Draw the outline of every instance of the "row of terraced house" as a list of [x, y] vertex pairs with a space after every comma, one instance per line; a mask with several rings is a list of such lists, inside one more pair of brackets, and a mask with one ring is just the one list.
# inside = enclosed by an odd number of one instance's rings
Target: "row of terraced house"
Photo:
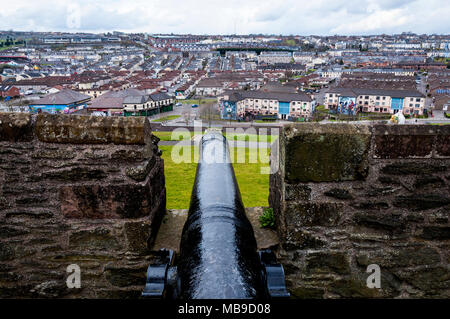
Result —
[[326, 109], [334, 110], [338, 113], [353, 114], [360, 112], [387, 113], [394, 114], [400, 111], [404, 114], [415, 115], [423, 115], [425, 106], [425, 96], [418, 91], [413, 89], [407, 90], [380, 89], [360, 88], [349, 88], [337, 87], [329, 90], [325, 95], [324, 104]]

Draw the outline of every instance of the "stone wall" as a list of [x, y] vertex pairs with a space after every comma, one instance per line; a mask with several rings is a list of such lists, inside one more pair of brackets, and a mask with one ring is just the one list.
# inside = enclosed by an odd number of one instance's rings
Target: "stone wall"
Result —
[[[16, 297], [41, 298], [51, 297], [102, 298], [139, 296], [145, 284], [147, 265], [156, 257], [148, 249], [164, 214], [166, 200], [163, 164], [157, 145], [158, 139], [152, 135], [149, 122], [144, 118], [112, 118], [40, 114], [32, 116], [27, 114], [0, 113], [0, 298]], [[68, 289], [66, 285], [66, 266], [77, 263], [81, 269], [81, 289]]]
[[[377, 125], [371, 126], [343, 124], [299, 124], [284, 127], [280, 140], [280, 167], [276, 174], [271, 175], [269, 201], [274, 210], [281, 247], [278, 253], [285, 270], [288, 288], [293, 296], [299, 298], [370, 298], [374, 297], [389, 298], [450, 298], [450, 270], [449, 266], [450, 250], [450, 126], [418, 125]], [[367, 288], [366, 281], [369, 275], [366, 271], [369, 264], [378, 264], [381, 270], [381, 288]]]

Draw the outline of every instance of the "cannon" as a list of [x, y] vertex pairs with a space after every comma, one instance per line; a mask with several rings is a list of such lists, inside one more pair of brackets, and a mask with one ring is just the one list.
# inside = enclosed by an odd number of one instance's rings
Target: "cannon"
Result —
[[142, 297], [176, 299], [255, 299], [284, 298], [289, 297], [285, 284], [283, 267], [276, 262], [275, 255], [269, 250], [257, 251], [257, 246], [252, 226], [246, 216], [239, 189], [231, 162], [226, 138], [219, 132], [212, 131], [204, 135], [200, 143], [200, 155], [188, 215], [182, 233], [179, 256], [169, 250], [160, 251], [161, 263], [150, 265], [147, 271], [147, 281]]

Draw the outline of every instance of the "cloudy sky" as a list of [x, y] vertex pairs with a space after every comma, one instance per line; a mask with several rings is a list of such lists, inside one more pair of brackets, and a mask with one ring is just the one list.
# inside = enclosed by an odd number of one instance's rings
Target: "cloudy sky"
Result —
[[347, 35], [354, 34], [358, 35], [383, 33], [391, 34], [404, 32], [450, 34], [450, 1], [446, 0], [295, 0], [175, 0], [104, 0], [100, 1], [84, 0], [0, 0], [0, 30], [91, 32], [121, 31], [126, 32], [211, 34], [247, 34], [252, 33], [296, 35], [331, 35], [338, 34]]

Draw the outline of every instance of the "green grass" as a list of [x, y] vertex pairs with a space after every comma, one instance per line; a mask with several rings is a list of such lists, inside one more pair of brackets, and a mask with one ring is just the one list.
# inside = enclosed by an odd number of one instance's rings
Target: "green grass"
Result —
[[182, 116], [180, 115], [171, 115], [169, 116], [161, 117], [157, 119], [152, 120], [152, 122], [158, 122], [167, 121], [179, 118]]
[[197, 104], [197, 105], [201, 104], [212, 103], [217, 102], [217, 99], [213, 99], [209, 98], [208, 99], [204, 98], [206, 99], [194, 99], [182, 100], [178, 100], [178, 102], [180, 102], [184, 104]]
[[[234, 153], [234, 157], [236, 160], [237, 153], [245, 151], [246, 163], [234, 163], [233, 166], [244, 204], [247, 207], [268, 206], [269, 184], [269, 174], [261, 174], [261, 168], [269, 165], [262, 163], [248, 163], [249, 155], [259, 158], [258, 149], [239, 148], [233, 149]], [[159, 146], [162, 151], [162, 157], [164, 160], [165, 180], [167, 195], [167, 209], [184, 209], [189, 208], [190, 198], [195, 177], [196, 168], [197, 164], [195, 162], [191, 163], [176, 163], [172, 160], [171, 153], [174, 146]], [[190, 150], [192, 160], [194, 157], [194, 152], [198, 152], [198, 147], [186, 147], [185, 150]]]
[[276, 122], [276, 120], [256, 120], [253, 122], [258, 123], [265, 123], [272, 122]]
[[[160, 138], [160, 140], [165, 141], [178, 141], [183, 139], [183, 136], [179, 136], [172, 138], [172, 132], [170, 131], [153, 131], [152, 133], [156, 136]], [[192, 132], [190, 132], [190, 136], [192, 137]]]
[[[266, 136], [268, 135], [246, 134], [226, 134], [227, 140], [258, 142], [273, 142], [279, 137], [276, 135], [272, 135]], [[168, 131], [156, 131], [152, 133], [161, 139], [159, 140], [166, 141], [178, 141], [184, 139], [182, 138], [188, 136], [177, 136], [172, 137], [172, 132]], [[190, 131], [190, 137], [191, 139], [194, 133]]]

